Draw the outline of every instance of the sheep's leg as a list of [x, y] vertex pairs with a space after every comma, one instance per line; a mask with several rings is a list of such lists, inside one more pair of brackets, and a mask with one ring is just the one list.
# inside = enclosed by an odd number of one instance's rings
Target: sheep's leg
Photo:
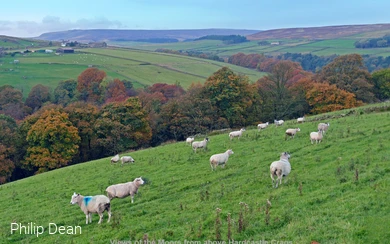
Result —
[[93, 222], [92, 221], [92, 213], [89, 213], [89, 223]]
[[134, 195], [131, 195], [131, 203], [134, 203]]
[[111, 214], [112, 216], [111, 212], [110, 207], [107, 212], [108, 212], [108, 219], [107, 223], [110, 222]]
[[98, 213], [100, 217], [98, 224], [101, 224], [103, 217], [103, 213], [100, 212]]
[[86, 215], [86, 224], [88, 224], [88, 219], [89, 215], [87, 213]]

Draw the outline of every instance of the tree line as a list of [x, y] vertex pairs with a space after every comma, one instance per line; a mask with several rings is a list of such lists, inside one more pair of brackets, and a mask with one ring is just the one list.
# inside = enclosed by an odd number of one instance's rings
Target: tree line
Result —
[[268, 74], [254, 83], [249, 82], [248, 77], [235, 73], [227, 67], [223, 67], [210, 76], [204, 83], [193, 83], [186, 91], [178, 84], [157, 83], [140, 89], [134, 89], [131, 82], [115, 79], [108, 82], [105, 72], [96, 68], [89, 68], [84, 71], [74, 80], [61, 81], [53, 91], [42, 85], [35, 85], [24, 101], [21, 91], [9, 85], [0, 86], [0, 182], [3, 183], [61, 167], [110, 156], [120, 152], [155, 146], [170, 140], [180, 141], [191, 135], [206, 134], [213, 130], [229, 128], [238, 128], [276, 119], [292, 119], [305, 115], [321, 113], [359, 106], [363, 104], [389, 99], [390, 95], [390, 69], [384, 69], [370, 74], [365, 67], [362, 57], [354, 54], [337, 57], [316, 74], [304, 70], [299, 63], [283, 60], [276, 60], [267, 66]]

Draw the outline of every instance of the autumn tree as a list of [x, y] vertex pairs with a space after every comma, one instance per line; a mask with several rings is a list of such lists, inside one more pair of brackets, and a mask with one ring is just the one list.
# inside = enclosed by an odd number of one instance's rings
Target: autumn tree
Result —
[[333, 111], [355, 107], [362, 105], [361, 101], [357, 101], [354, 94], [338, 88], [336, 85], [330, 85], [326, 83], [313, 83], [310, 89], [307, 91], [306, 96], [308, 102], [311, 107], [311, 113], [316, 114], [324, 113]]
[[32, 88], [27, 98], [26, 97], [25, 105], [31, 108], [33, 112], [34, 111], [35, 111], [41, 107], [44, 103], [52, 101], [51, 100], [51, 96], [49, 87], [39, 84]]
[[78, 145], [80, 141], [80, 138], [78, 134], [77, 128], [73, 126], [69, 119], [67, 114], [53, 109], [51, 110], [44, 111], [35, 124], [33, 124], [27, 135], [26, 139], [29, 144], [25, 161], [25, 164], [32, 166], [37, 169], [37, 173], [39, 173], [67, 165], [78, 152]]
[[78, 131], [78, 135], [80, 136], [79, 151], [78, 156], [73, 158], [75, 163], [88, 161], [97, 158], [98, 154], [92, 146], [94, 140], [96, 140], [96, 136], [94, 130], [94, 126], [96, 122], [97, 118], [99, 114], [99, 108], [95, 105], [79, 101], [79, 102], [72, 103], [63, 109], [68, 115], [69, 119], [74, 127], [76, 127]]
[[297, 101], [294, 101], [292, 94], [290, 90], [293, 85], [301, 78], [305, 76], [304, 72], [299, 64], [294, 62], [288, 61], [279, 61], [274, 65], [270, 74], [259, 79], [257, 82], [258, 91], [263, 102], [262, 105], [262, 109], [264, 114], [265, 120], [279, 119], [284, 118], [290, 118], [294, 113], [298, 113], [295, 110], [295, 106]]
[[9, 116], [0, 114], [0, 184], [2, 184], [9, 181], [14, 170], [15, 169], [17, 157], [16, 158], [17, 150], [17, 145], [16, 143], [18, 139], [18, 135], [17, 133], [18, 127], [15, 120]]
[[372, 79], [374, 86], [374, 91], [375, 95], [378, 99], [382, 101], [390, 98], [390, 68], [386, 68], [388, 69], [384, 69], [376, 71], [372, 73]]
[[114, 80], [108, 83], [106, 88], [105, 97], [105, 101], [106, 103], [113, 102], [121, 102], [127, 99], [128, 95], [126, 93], [126, 88], [123, 82], [118, 79], [114, 79]]
[[106, 76], [105, 72], [96, 68], [89, 68], [84, 71], [78, 76], [78, 80], [77, 89], [79, 93], [80, 99], [81, 100], [86, 102], [101, 103], [102, 99], [103, 89], [101, 85], [102, 82]]
[[248, 77], [240, 75], [236, 75], [233, 71], [226, 67], [223, 67], [208, 78], [204, 85], [204, 95], [210, 99], [212, 106], [215, 106], [218, 110], [218, 115], [226, 119], [231, 127], [236, 126], [241, 126], [247, 124], [246, 116], [247, 112], [246, 110], [252, 106], [255, 89], [249, 82]]
[[367, 103], [375, 101], [375, 97], [373, 93], [373, 85], [371, 81], [371, 76], [364, 64], [363, 59], [359, 54], [349, 54], [347, 55], [343, 55], [336, 58], [330, 63], [322, 68], [321, 72], [317, 75], [316, 79], [318, 82], [325, 83], [333, 84], [337, 86], [337, 88], [342, 89], [348, 92], [355, 94], [357, 99]]
[[4, 114], [10, 116], [16, 120], [21, 120], [26, 116], [31, 113], [31, 109], [23, 104], [23, 96], [21, 91], [9, 85], [5, 85], [5, 86], [0, 87], [0, 114]]
[[96, 137], [95, 146], [99, 148], [102, 156], [107, 156], [128, 150], [134, 148], [138, 148], [148, 144], [151, 138], [151, 129], [148, 123], [146, 112], [142, 108], [138, 98], [132, 97], [123, 102], [113, 103], [106, 104], [101, 110], [100, 115], [94, 127]]
[[66, 80], [64, 81], [60, 81], [56, 88], [54, 90], [54, 97], [53, 102], [57, 104], [61, 104], [65, 106], [72, 102], [78, 101], [77, 100], [77, 94], [78, 92], [76, 88], [77, 88], [77, 84], [78, 84], [76, 80]]

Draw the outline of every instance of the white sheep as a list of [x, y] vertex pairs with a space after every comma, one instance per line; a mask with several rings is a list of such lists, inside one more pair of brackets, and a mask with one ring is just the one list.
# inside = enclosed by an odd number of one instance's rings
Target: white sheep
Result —
[[218, 154], [215, 154], [210, 157], [210, 163], [212, 170], [215, 170], [218, 165], [222, 165], [221, 166], [223, 169], [226, 164], [230, 155], [234, 154], [235, 153], [231, 150], [233, 149], [228, 149], [226, 152]]
[[233, 131], [229, 133], [229, 137], [231, 141], [234, 137], [238, 137], [238, 140], [242, 135], [242, 133], [246, 130], [243, 128], [238, 131]]
[[129, 163], [133, 163], [136, 161], [130, 156], [122, 156], [121, 158], [121, 162], [122, 162], [121, 166], [123, 166], [123, 164], [129, 162]]
[[328, 129], [330, 125], [329, 123], [319, 123], [318, 126], [318, 131], [322, 131], [323, 133], [324, 135], [325, 133]]
[[209, 138], [206, 137], [203, 141], [195, 141], [192, 143], [192, 147], [195, 152], [197, 152], [195, 151], [199, 148], [203, 148], [205, 150], [207, 146], [208, 141], [209, 143]]
[[269, 124], [269, 122], [265, 122], [267, 123], [262, 123], [257, 125], [259, 132], [261, 129], [265, 129]]
[[134, 196], [138, 191], [139, 186], [143, 184], [144, 184], [144, 182], [140, 176], [139, 178], [135, 178], [134, 181], [130, 182], [112, 185], [106, 188], [106, 192], [108, 197], [110, 200], [114, 198], [122, 198], [126, 197], [130, 195], [131, 197], [131, 201], [133, 204], [134, 200]]
[[187, 144], [191, 145], [194, 140], [194, 137], [189, 137], [187, 138], [186, 139], [186, 144]]
[[287, 140], [287, 137], [290, 136], [292, 138], [294, 138], [296, 133], [300, 131], [300, 128], [298, 128], [292, 129], [290, 128], [286, 130], [285, 135], [285, 140]]
[[274, 120], [275, 125], [278, 126], [282, 126], [284, 124], [284, 120]]
[[98, 223], [99, 225], [102, 221], [103, 217], [103, 212], [107, 210], [108, 216], [108, 223], [110, 220], [111, 216], [110, 199], [107, 197], [103, 195], [89, 196], [83, 196], [79, 194], [74, 193], [72, 196], [71, 201], [70, 203], [73, 204], [77, 203], [86, 216], [86, 224], [88, 224], [88, 219], [90, 224], [92, 220], [91, 215], [91, 213], [97, 213], [101, 217]]
[[111, 163], [117, 163], [120, 159], [119, 154], [116, 154], [115, 156], [111, 158]]
[[287, 152], [283, 152], [280, 157], [280, 159], [281, 160], [272, 162], [270, 166], [270, 173], [272, 181], [272, 186], [275, 188], [279, 187], [278, 186], [278, 181], [279, 179], [279, 184], [282, 184], [282, 178], [288, 176], [291, 171], [291, 166], [289, 160], [290, 156]]
[[311, 132], [310, 134], [310, 138], [312, 145], [315, 140], [316, 142], [316, 144], [321, 142], [323, 138], [323, 132], [324, 131], [320, 130], [317, 132]]
[[305, 121], [305, 117], [301, 117], [297, 118], [297, 123], [303, 123]]

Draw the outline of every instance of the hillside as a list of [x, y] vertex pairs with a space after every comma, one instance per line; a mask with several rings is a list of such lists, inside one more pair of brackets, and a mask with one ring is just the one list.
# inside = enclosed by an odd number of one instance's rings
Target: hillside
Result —
[[307, 39], [311, 40], [326, 39], [332, 39], [350, 36], [369, 32], [386, 31], [390, 34], [390, 24], [373, 24], [369, 25], [353, 25], [331, 26], [319, 27], [297, 28], [290, 28], [280, 29], [268, 30], [246, 36], [248, 40], [255, 40], [278, 39]]
[[[121, 155], [132, 155], [136, 162], [122, 166], [110, 164], [110, 158], [97, 160], [52, 171], [0, 186], [0, 210], [2, 214], [0, 221], [1, 243], [111, 243], [146, 239], [158, 241], [210, 240], [216, 240], [216, 231], [221, 233], [221, 239], [227, 240], [228, 230], [227, 215], [231, 214], [231, 237], [235, 240], [269, 241], [273, 240], [291, 243], [310, 243], [314, 241], [321, 243], [379, 243], [389, 239], [390, 212], [389, 177], [390, 169], [387, 142], [390, 135], [390, 119], [389, 103], [343, 111], [307, 117], [305, 124], [298, 124], [301, 129], [293, 140], [284, 141], [285, 128], [299, 126], [293, 121], [287, 121], [283, 127], [276, 127], [272, 124], [261, 132], [249, 127], [241, 139], [230, 141], [227, 135], [229, 131], [207, 135], [210, 139], [207, 151], [195, 153], [183, 141], [133, 152], [128, 152]], [[130, 204], [130, 198], [112, 200], [113, 219], [109, 224], [105, 213], [102, 225], [97, 225], [98, 215], [93, 215], [91, 224], [85, 225], [85, 216], [77, 205], [71, 205], [70, 200], [73, 192], [89, 195], [102, 194], [108, 185], [129, 181], [141, 175], [147, 183], [140, 188], [134, 203]], [[293, 171], [278, 189], [272, 189], [269, 174], [269, 166], [272, 161], [278, 160], [280, 153], [288, 150]], [[211, 154], [223, 152], [230, 147], [234, 152], [225, 168], [218, 167], [216, 171], [212, 172], [208, 161]], [[312, 145], [309, 140], [309, 133], [316, 130], [319, 121], [330, 122], [330, 127], [322, 143]], [[45, 231], [41, 234], [10, 233], [10, 223], [43, 227]], [[49, 222], [61, 226], [81, 226], [82, 234], [49, 234]], [[267, 198], [272, 203], [267, 211]], [[222, 209], [217, 218], [216, 208]], [[195, 140], [201, 140], [204, 136], [198, 136]]]
[[40, 47], [49, 45], [49, 42], [47, 41], [38, 40], [26, 38], [20, 38], [8, 36], [0, 35], [0, 52], [3, 48], [4, 50], [15, 49], [26, 49]]
[[247, 35], [259, 32], [259, 30], [231, 29], [210, 29], [166, 30], [123, 30], [101, 29], [94, 29], [92, 30], [72, 30], [56, 32], [43, 33], [36, 39], [45, 40], [50, 40], [54, 41], [67, 40], [83, 42], [114, 41], [132, 41], [150, 39], [176, 39], [177, 41], [181, 41], [189, 39], [193, 39], [208, 35]]

